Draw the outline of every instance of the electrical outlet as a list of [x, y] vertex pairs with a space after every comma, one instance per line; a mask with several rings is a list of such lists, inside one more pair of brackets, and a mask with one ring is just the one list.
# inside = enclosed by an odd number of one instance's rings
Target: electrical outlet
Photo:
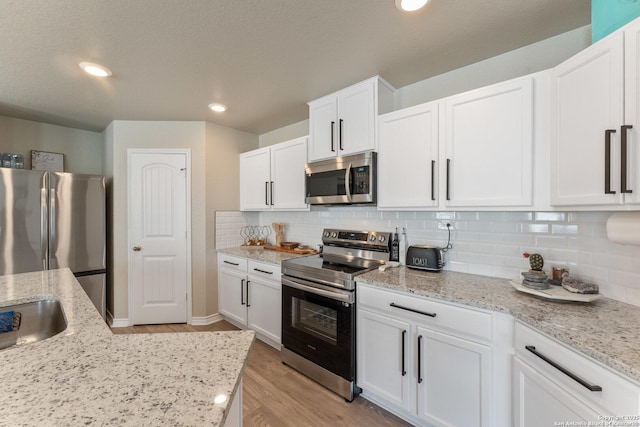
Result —
[[446, 230], [448, 229], [448, 225], [450, 226], [450, 230], [455, 230], [453, 222], [448, 220], [444, 220], [446, 221], [439, 221], [438, 224], [438, 229], [442, 230]]

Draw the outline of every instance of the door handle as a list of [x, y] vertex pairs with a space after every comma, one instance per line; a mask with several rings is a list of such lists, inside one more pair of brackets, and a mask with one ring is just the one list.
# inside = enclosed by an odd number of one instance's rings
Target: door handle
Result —
[[432, 160], [431, 163], [431, 200], [434, 201], [435, 201], [435, 186], [434, 182], [435, 178], [435, 160]]
[[241, 305], [245, 305], [244, 298], [244, 291], [245, 279], [241, 279]]
[[142, 247], [139, 245], [134, 245], [132, 249], [137, 252], [141, 251]]
[[339, 121], [339, 148], [342, 152], [343, 148], [342, 133], [342, 127], [343, 121], [341, 118]]
[[616, 130], [608, 129], [605, 132], [605, 158], [604, 163], [605, 175], [604, 177], [605, 187], [604, 194], [615, 194], [616, 192], [611, 189], [611, 135], [617, 132]]
[[246, 282], [246, 303], [247, 307], [249, 307], [251, 306], [249, 302], [249, 286], [250, 282], [248, 279]]
[[270, 205], [273, 206], [274, 204], [273, 199], [274, 191], [274, 183], [272, 180], [270, 183]]
[[269, 193], [269, 182], [267, 181], [265, 181], [265, 205], [269, 206], [269, 201], [268, 197]]
[[422, 335], [420, 335], [419, 334], [417, 344], [418, 342], [418, 348], [417, 352], [418, 356], [418, 383], [422, 383], [423, 380], [422, 375], [422, 363], [421, 356], [422, 350], [421, 352]]
[[405, 376], [407, 372], [406, 373], [405, 360], [405, 340], [407, 331], [403, 329], [402, 334], [402, 344], [401, 349], [402, 367], [401, 365], [402, 376]]
[[528, 345], [524, 348], [529, 351], [544, 361], [558, 370], [583, 386], [589, 390], [594, 392], [598, 391], [602, 391], [602, 387], [598, 385], [589, 383], [585, 380], [557, 363], [538, 351], [535, 346]]
[[451, 159], [446, 159], [446, 199], [447, 201], [451, 200], [450, 197], [450, 175]]
[[335, 121], [331, 121], [331, 151], [334, 152], [335, 152], [334, 143], [334, 135], [335, 125]]
[[632, 129], [632, 125], [622, 125], [621, 128], [621, 182], [620, 193], [632, 193], [631, 189], [627, 188], [627, 142], [628, 130]]

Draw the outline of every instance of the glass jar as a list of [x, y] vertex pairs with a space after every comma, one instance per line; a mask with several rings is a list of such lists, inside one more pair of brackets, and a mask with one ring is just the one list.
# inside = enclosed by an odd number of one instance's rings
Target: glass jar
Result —
[[12, 162], [13, 156], [12, 158], [12, 153], [2, 153], [2, 155], [0, 161], [0, 166], [6, 168], [11, 168], [12, 166]]
[[17, 169], [24, 169], [24, 156], [20, 154], [15, 154], [14, 153], [13, 158], [12, 166]]

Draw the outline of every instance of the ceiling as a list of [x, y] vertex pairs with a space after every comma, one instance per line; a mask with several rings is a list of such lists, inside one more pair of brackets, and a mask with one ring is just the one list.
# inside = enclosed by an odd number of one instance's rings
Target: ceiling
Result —
[[[252, 133], [259, 134], [308, 118], [307, 102], [378, 74], [397, 88], [590, 24], [591, 0], [431, 0], [423, 10], [409, 14], [396, 9], [392, 0], [2, 0], [0, 7], [0, 115], [101, 132], [113, 120], [184, 120], [207, 121]], [[82, 61], [96, 62], [108, 66], [114, 76], [101, 79], [86, 75], [77, 64]], [[211, 102], [221, 102], [229, 106], [227, 113], [215, 114], [206, 107]]]

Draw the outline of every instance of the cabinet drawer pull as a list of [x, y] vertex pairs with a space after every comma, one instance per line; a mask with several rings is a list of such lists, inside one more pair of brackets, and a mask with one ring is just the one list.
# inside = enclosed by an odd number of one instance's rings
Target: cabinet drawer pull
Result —
[[392, 307], [408, 311], [435, 318], [436, 317], [436, 313], [434, 313], [426, 312], [398, 305], [392, 302], [390, 305]]
[[568, 376], [572, 379], [591, 391], [603, 391], [601, 386], [591, 384], [577, 375], [573, 373], [557, 363], [547, 357], [536, 350], [535, 346], [528, 345], [524, 348], [529, 351], [561, 372]]
[[235, 263], [227, 260], [222, 261], [227, 264], [233, 265], [235, 266], [239, 266], [239, 263]]
[[254, 271], [260, 272], [261, 273], [268, 274], [272, 275], [274, 273], [272, 272], [256, 268], [254, 268]]
[[342, 129], [343, 119], [340, 119], [339, 122], [339, 148], [340, 150], [344, 150], [343, 148], [342, 133]]
[[407, 331], [403, 329], [402, 334], [402, 342], [401, 349], [402, 367], [401, 365], [402, 376], [406, 376], [405, 357], [405, 340]]
[[616, 130], [608, 129], [605, 132], [605, 158], [604, 162], [605, 172], [604, 180], [605, 184], [604, 194], [615, 194], [616, 192], [611, 189], [611, 135], [617, 132]]
[[627, 142], [628, 130], [633, 128], [631, 125], [622, 125], [621, 128], [621, 184], [620, 193], [632, 193], [632, 189], [627, 188]]
[[418, 335], [418, 352], [417, 350], [418, 357], [418, 383], [422, 383], [423, 380], [422, 375], [422, 366], [421, 349], [422, 335]]
[[334, 137], [335, 125], [335, 121], [331, 121], [331, 151], [334, 152], [335, 152], [334, 143]]
[[241, 279], [241, 305], [245, 305], [244, 296], [244, 291], [245, 279]]
[[434, 185], [435, 177], [435, 160], [432, 160], [431, 163], [431, 200], [434, 201], [435, 201], [435, 183]]

